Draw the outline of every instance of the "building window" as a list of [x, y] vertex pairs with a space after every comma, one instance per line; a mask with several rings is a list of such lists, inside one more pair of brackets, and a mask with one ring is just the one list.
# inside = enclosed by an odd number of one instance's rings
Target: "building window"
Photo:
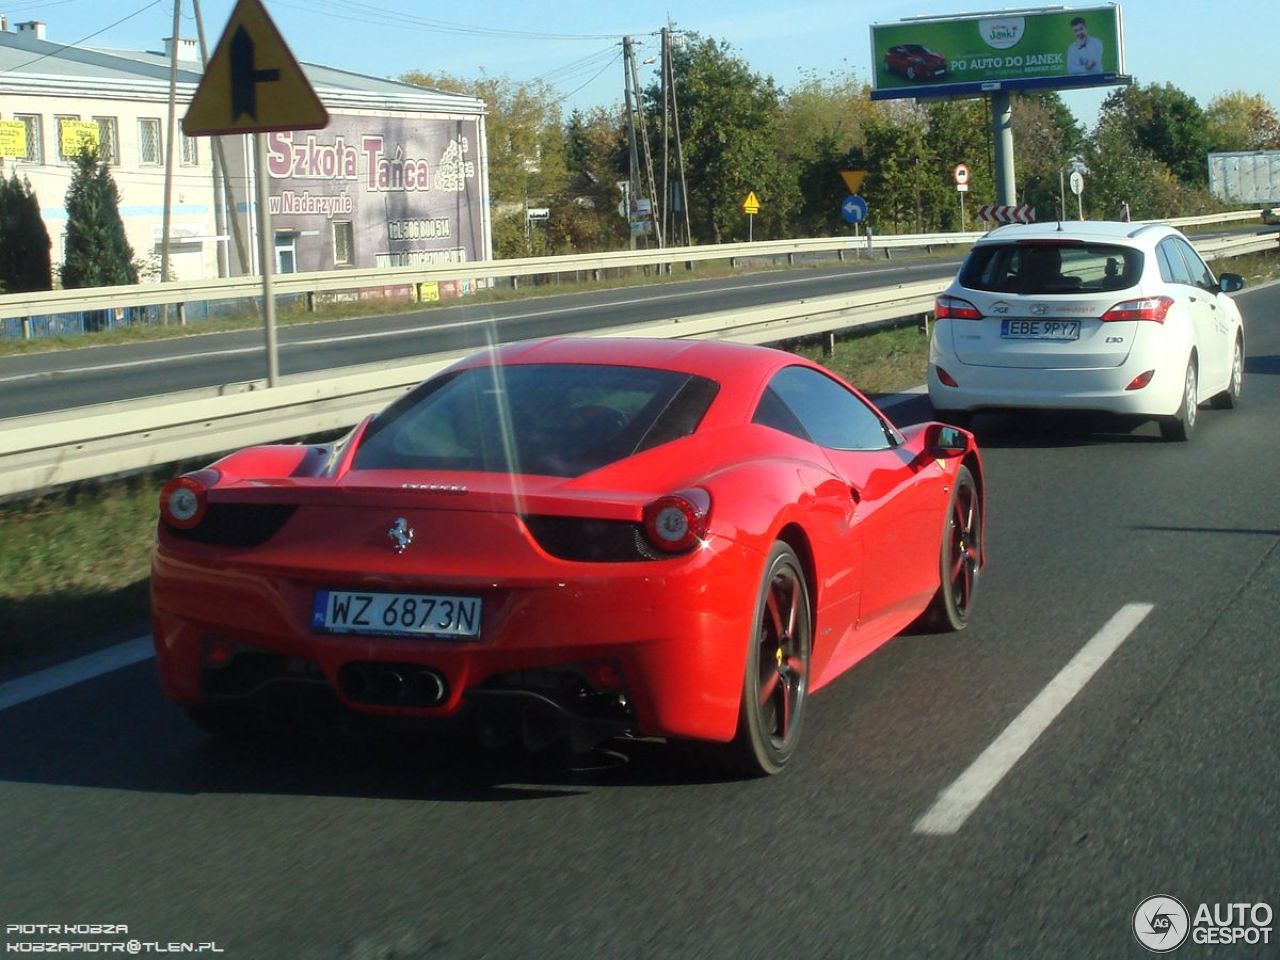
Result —
[[198, 164], [198, 157], [197, 142], [196, 138], [185, 136], [182, 137], [182, 144], [181, 163], [185, 166], [194, 166]]
[[157, 118], [144, 118], [139, 120], [138, 136], [139, 162], [144, 165], [160, 165], [163, 161], [161, 131], [161, 121]]
[[16, 114], [15, 119], [24, 123], [26, 140], [26, 154], [16, 159], [36, 164], [43, 164], [42, 123], [42, 116]]
[[119, 149], [117, 120], [113, 117], [95, 117], [94, 121], [98, 124], [99, 157], [103, 162], [119, 165]]
[[354, 261], [353, 225], [351, 221], [333, 221], [334, 265], [352, 265]]
[[290, 231], [276, 231], [274, 242], [276, 257], [276, 273], [281, 274], [289, 274], [297, 272], [297, 233]]

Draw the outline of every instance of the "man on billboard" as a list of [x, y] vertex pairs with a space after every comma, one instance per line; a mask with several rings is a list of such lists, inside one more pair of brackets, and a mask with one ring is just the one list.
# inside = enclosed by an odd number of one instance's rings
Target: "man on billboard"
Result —
[[1077, 15], [1069, 22], [1075, 38], [1067, 49], [1067, 73], [1073, 75], [1082, 75], [1102, 72], [1102, 44], [1100, 39], [1089, 35], [1084, 18]]

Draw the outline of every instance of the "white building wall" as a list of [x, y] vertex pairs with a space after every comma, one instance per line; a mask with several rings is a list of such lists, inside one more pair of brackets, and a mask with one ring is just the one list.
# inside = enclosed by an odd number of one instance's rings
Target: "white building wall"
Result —
[[[52, 95], [12, 94], [0, 91], [0, 119], [13, 119], [23, 115], [40, 115], [40, 163], [8, 158], [0, 161], [5, 178], [13, 170], [29, 179], [37, 195], [52, 244], [55, 284], [63, 254], [66, 215], [65, 198], [75, 169], [71, 161], [59, 159], [58, 117], [83, 119], [114, 118], [120, 157], [109, 169], [119, 191], [121, 218], [145, 283], [157, 281], [161, 250], [165, 169], [163, 151], [156, 162], [145, 162], [140, 150], [140, 124], [141, 120], [159, 121], [161, 143], [167, 143], [167, 103], [162, 99]], [[184, 157], [180, 124], [176, 138], [179, 150], [174, 165], [170, 274], [173, 280], [194, 280], [218, 276], [217, 245], [215, 219], [211, 144], [207, 137], [190, 141]], [[244, 196], [244, 182], [234, 186], [239, 196]]]

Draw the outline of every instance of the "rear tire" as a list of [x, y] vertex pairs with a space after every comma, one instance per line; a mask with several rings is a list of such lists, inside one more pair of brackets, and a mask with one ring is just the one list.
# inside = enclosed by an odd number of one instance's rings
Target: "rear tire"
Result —
[[723, 748], [723, 756], [735, 770], [748, 776], [765, 776], [781, 772], [794, 754], [801, 735], [807, 697], [809, 659], [812, 645], [812, 618], [808, 589], [798, 556], [786, 542], [776, 542], [768, 556], [758, 595], [744, 674], [736, 738]]
[[1213, 407], [1217, 409], [1233, 409], [1239, 407], [1242, 390], [1244, 354], [1243, 342], [1241, 337], [1237, 336], [1234, 346], [1230, 381], [1227, 389], [1213, 396], [1210, 401]]
[[917, 627], [936, 633], [960, 631], [967, 626], [976, 592], [979, 577], [982, 552], [982, 528], [981, 504], [975, 481], [967, 467], [961, 466], [955, 476], [942, 532], [940, 548], [940, 567], [941, 583], [929, 606], [916, 622]]
[[1197, 417], [1198, 375], [1195, 359], [1191, 358], [1188, 363], [1184, 381], [1184, 387], [1178, 413], [1160, 420], [1160, 428], [1162, 436], [1166, 441], [1183, 442], [1189, 440], [1194, 430]]

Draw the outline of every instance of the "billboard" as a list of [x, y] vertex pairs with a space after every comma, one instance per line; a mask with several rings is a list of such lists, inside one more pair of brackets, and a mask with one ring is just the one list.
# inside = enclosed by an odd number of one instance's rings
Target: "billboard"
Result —
[[298, 268], [305, 270], [327, 270], [335, 267], [434, 266], [485, 259], [480, 132], [478, 119], [334, 115], [322, 132], [280, 131], [266, 134], [272, 222], [277, 235], [296, 235]]
[[871, 51], [874, 79], [872, 99], [961, 96], [1004, 90], [1083, 87], [1128, 83], [1124, 73], [1123, 32], [1119, 5], [1076, 9], [1028, 10], [972, 16], [909, 20], [871, 26]]
[[1210, 189], [1214, 196], [1224, 201], [1236, 203], [1280, 204], [1280, 151], [1254, 151], [1230, 153], [1210, 153], [1208, 157]]

